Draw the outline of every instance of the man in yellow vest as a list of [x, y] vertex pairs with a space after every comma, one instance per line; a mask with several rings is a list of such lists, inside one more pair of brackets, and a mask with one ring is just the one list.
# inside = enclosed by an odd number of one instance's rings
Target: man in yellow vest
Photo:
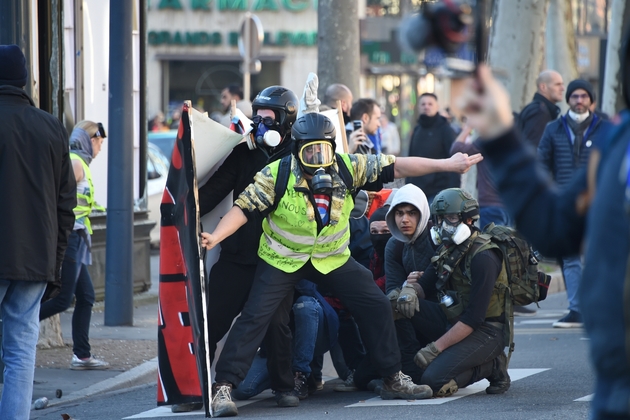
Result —
[[430, 386], [435, 397], [449, 397], [459, 389], [486, 378], [491, 382], [485, 391], [489, 394], [502, 394], [510, 388], [510, 380], [507, 370], [507, 359], [503, 350], [506, 345], [504, 337], [505, 323], [509, 320], [505, 313], [505, 302], [508, 280], [500, 250], [487, 235], [482, 235], [473, 223], [479, 218], [479, 203], [468, 193], [458, 188], [449, 188], [438, 193], [431, 204], [431, 212], [434, 217], [434, 226], [430, 231], [433, 242], [439, 246], [430, 264], [419, 279], [410, 278], [402, 284], [397, 304], [398, 312], [411, 319], [414, 327], [428, 340], [434, 340], [417, 352], [414, 361], [424, 372], [419, 382]]
[[[353, 313], [365, 345], [378, 372], [384, 379], [381, 398], [419, 399], [432, 397], [433, 392], [429, 387], [416, 385], [400, 371], [400, 355], [389, 301], [375, 284], [370, 272], [352, 259], [348, 247], [350, 237], [349, 218], [353, 205], [352, 190], [359, 188], [379, 190], [383, 184], [394, 179], [443, 171], [465, 172], [483, 157], [457, 154], [448, 159], [400, 158], [388, 155], [335, 155], [335, 127], [328, 118], [318, 113], [311, 113], [300, 117], [292, 127], [293, 148], [287, 185], [281, 198], [276, 196], [276, 182], [279, 176], [280, 161], [273, 162], [259, 172], [252, 183], [240, 194], [233, 207], [220, 222], [212, 234], [202, 232], [202, 244], [210, 250], [255, 215], [265, 217], [258, 254], [261, 258], [249, 299], [230, 333], [216, 368], [216, 382], [213, 387], [212, 409], [214, 417], [235, 416], [237, 409], [230, 396], [231, 389], [242, 381], [263, 338], [270, 319], [282, 302], [290, 298], [296, 283], [305, 278], [327, 288]], [[344, 170], [350, 173], [354, 185], [346, 185], [340, 174]]]

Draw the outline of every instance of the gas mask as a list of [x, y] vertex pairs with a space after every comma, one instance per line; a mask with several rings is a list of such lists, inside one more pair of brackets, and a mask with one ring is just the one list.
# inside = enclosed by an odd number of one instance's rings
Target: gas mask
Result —
[[[316, 173], [322, 175], [326, 173], [328, 167], [330, 167], [334, 162], [335, 152], [332, 144], [326, 140], [316, 140], [307, 142], [299, 146], [297, 157], [304, 173], [315, 177]], [[322, 168], [322, 172], [318, 170]], [[313, 177], [313, 184], [315, 180]]]
[[444, 219], [438, 218], [438, 223], [431, 228], [431, 239], [435, 245], [439, 245], [443, 243], [448, 244], [452, 243], [458, 245], [462, 243], [471, 236], [472, 232], [469, 226], [461, 221], [454, 223]]
[[263, 117], [256, 115], [252, 119], [254, 128], [251, 135], [247, 139], [247, 143], [250, 150], [253, 150], [259, 148], [275, 148], [281, 143], [282, 138], [278, 130], [279, 130], [280, 124], [271, 117]]
[[319, 167], [314, 173], [311, 182], [312, 189], [314, 194], [324, 194], [331, 195], [333, 189], [332, 178], [330, 174], [326, 173], [326, 171], [323, 167]]

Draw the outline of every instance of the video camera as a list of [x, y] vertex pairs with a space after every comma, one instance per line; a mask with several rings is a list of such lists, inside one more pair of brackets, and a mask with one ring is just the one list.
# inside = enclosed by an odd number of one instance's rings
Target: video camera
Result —
[[[406, 18], [402, 21], [399, 30], [399, 42], [402, 48], [408, 51], [420, 52], [430, 47], [440, 50], [444, 58], [442, 65], [453, 74], [468, 75], [474, 71], [476, 63], [485, 60], [487, 48], [487, 38], [485, 6], [485, 0], [478, 0], [470, 2], [458, 2], [454, 0], [442, 0], [437, 2], [425, 4], [421, 12]], [[473, 34], [475, 39], [475, 50], [476, 59], [472, 57], [462, 57], [460, 53], [473, 38]], [[476, 16], [474, 16], [472, 6], [475, 6]]]

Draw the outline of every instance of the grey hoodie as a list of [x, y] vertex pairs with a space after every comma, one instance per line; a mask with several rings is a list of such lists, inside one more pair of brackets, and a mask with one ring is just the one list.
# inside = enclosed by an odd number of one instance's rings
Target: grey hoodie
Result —
[[[386, 216], [387, 225], [394, 238], [405, 243], [414, 242], [417, 238], [425, 229], [428, 223], [430, 216], [430, 210], [426, 196], [420, 188], [412, 184], [407, 184], [396, 192], [391, 203], [390, 208]], [[419, 210], [420, 214], [420, 219], [415, 231], [414, 235], [410, 238], [402, 234], [398, 228], [395, 221], [395, 207], [400, 204], [411, 204]]]
[[[427, 227], [430, 216], [428, 201], [423, 191], [413, 184], [407, 184], [396, 192], [386, 218], [387, 224], [393, 237], [388, 241], [385, 252], [386, 293], [396, 288], [400, 288], [411, 271], [424, 271], [430, 263], [430, 259], [435, 254]], [[395, 207], [401, 203], [411, 204], [420, 210], [420, 219], [414, 235], [410, 238], [402, 234], [395, 222]]]

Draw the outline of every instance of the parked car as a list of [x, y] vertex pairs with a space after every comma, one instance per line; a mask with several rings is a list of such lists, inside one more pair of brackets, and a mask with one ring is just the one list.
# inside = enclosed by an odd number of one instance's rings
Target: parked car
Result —
[[160, 236], [160, 218], [161, 220], [160, 206], [169, 171], [170, 161], [159, 147], [150, 142], [147, 149], [147, 193], [148, 201], [149, 219], [156, 222], [156, 226], [151, 230], [151, 246], [159, 246]]
[[177, 134], [177, 130], [169, 130], [171, 131], [149, 132], [148, 135], [148, 142], [158, 147], [167, 158], [168, 162], [170, 163], [173, 148], [176, 140]]

